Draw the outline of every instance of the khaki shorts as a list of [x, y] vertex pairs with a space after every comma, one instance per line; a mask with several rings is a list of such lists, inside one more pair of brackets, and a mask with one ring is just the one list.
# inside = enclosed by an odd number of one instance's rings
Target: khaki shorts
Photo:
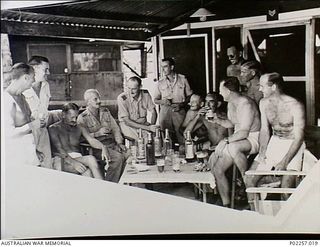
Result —
[[259, 136], [260, 132], [258, 131], [256, 132], [250, 132], [248, 137], [247, 138], [248, 141], [250, 142], [251, 146], [250, 154], [255, 154], [259, 152]]

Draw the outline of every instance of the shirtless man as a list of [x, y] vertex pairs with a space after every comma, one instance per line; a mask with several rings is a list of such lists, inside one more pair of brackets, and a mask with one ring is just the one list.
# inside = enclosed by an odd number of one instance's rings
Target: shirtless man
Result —
[[[197, 116], [198, 112], [204, 105], [204, 101], [203, 97], [197, 94], [193, 94], [190, 98], [189, 106], [190, 106], [189, 110], [187, 111], [186, 116], [180, 128], [183, 131], [187, 128], [188, 124]], [[200, 123], [196, 128], [193, 129], [193, 131], [200, 127]]]
[[[262, 91], [264, 98], [260, 101], [261, 121], [260, 139], [259, 137], [260, 148], [259, 153], [250, 169], [255, 170], [268, 170], [272, 169], [279, 170], [292, 170], [301, 171], [302, 156], [305, 145], [303, 142], [304, 136], [305, 118], [303, 105], [295, 99], [282, 93], [282, 89], [283, 79], [281, 75], [277, 73], [263, 74], [260, 79], [260, 91]], [[260, 176], [245, 176], [245, 182], [247, 187], [254, 187], [262, 177]], [[281, 187], [294, 187], [294, 176], [283, 176], [281, 183]], [[252, 202], [252, 194], [248, 194], [248, 200], [252, 208]], [[270, 125], [272, 129], [272, 134], [270, 138]], [[284, 195], [285, 200], [289, 195]]]
[[101, 158], [104, 160], [109, 160], [109, 155], [106, 147], [99, 141], [91, 136], [84, 128], [80, 128], [77, 124], [77, 120], [79, 108], [76, 104], [72, 103], [66, 103], [62, 108], [62, 120], [54, 124], [49, 127], [49, 131], [52, 147], [52, 151], [54, 155], [64, 158], [64, 165], [63, 170], [67, 172], [78, 174], [85, 176], [93, 177], [99, 179], [103, 179], [103, 175], [102, 175], [95, 157], [90, 155], [82, 156], [80, 152], [80, 139], [81, 135], [87, 140], [92, 147], [102, 150]]
[[228, 47], [227, 51], [227, 55], [229, 60], [231, 64], [227, 67], [227, 71], [226, 73], [228, 77], [236, 77], [239, 79], [240, 74], [240, 70], [241, 66], [245, 61], [242, 56], [242, 46], [240, 45], [232, 45]]
[[259, 62], [255, 61], [248, 61], [241, 65], [240, 80], [240, 84], [246, 89], [241, 93], [251, 98], [259, 105], [259, 102], [263, 96], [262, 92], [259, 89], [259, 81], [261, 73], [261, 66]]
[[208, 119], [208, 110], [211, 110], [214, 115], [215, 113], [217, 117], [222, 119], [226, 119], [226, 114], [222, 111], [220, 107], [223, 102], [223, 98], [219, 93], [214, 92], [206, 95], [205, 101], [207, 106], [198, 110], [196, 115], [192, 119], [186, 127], [185, 132], [189, 131], [193, 132], [202, 125], [204, 125], [208, 133], [207, 132], [211, 146], [216, 146], [223, 138], [227, 136], [227, 129], [220, 125], [209, 120]]
[[217, 183], [217, 187], [221, 197], [223, 205], [229, 207], [230, 205], [229, 184], [225, 175], [226, 170], [234, 163], [235, 163], [243, 177], [248, 168], [247, 159], [247, 155], [257, 153], [259, 148], [258, 140], [260, 127], [260, 119], [258, 107], [253, 100], [239, 93], [239, 82], [236, 77], [230, 77], [220, 83], [220, 92], [224, 99], [224, 100], [228, 102], [228, 119], [214, 118], [213, 123], [216, 123], [228, 129], [234, 128], [234, 133], [228, 137], [220, 141], [216, 148], [214, 153], [210, 156], [209, 163], [210, 164]]

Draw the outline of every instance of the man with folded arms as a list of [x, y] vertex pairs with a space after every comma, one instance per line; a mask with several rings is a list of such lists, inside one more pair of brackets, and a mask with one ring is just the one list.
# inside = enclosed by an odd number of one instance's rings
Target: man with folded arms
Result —
[[[260, 102], [261, 122], [260, 139], [259, 137], [260, 148], [259, 153], [250, 169], [253, 170], [289, 170], [300, 171], [301, 169], [303, 152], [305, 148], [304, 139], [305, 116], [304, 107], [302, 104], [292, 97], [284, 94], [282, 91], [283, 79], [281, 75], [277, 73], [269, 73], [261, 76], [260, 81], [260, 90], [263, 94], [263, 98]], [[294, 187], [295, 176], [282, 176], [281, 187], [287, 188]], [[258, 182], [262, 177], [260, 176], [245, 176], [245, 182], [247, 187], [255, 187]], [[252, 194], [248, 194], [248, 200], [252, 208], [252, 202]], [[284, 199], [288, 199], [288, 195], [284, 194]], [[272, 133], [270, 137], [270, 126], [272, 129]]]

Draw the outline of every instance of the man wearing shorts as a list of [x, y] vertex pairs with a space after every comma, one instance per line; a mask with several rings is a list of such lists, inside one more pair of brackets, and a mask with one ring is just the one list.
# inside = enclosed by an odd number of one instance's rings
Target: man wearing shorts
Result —
[[239, 91], [240, 87], [239, 80], [235, 77], [230, 77], [220, 82], [220, 93], [228, 104], [228, 108], [227, 119], [216, 117], [211, 121], [229, 129], [234, 129], [234, 133], [228, 137], [220, 141], [216, 148], [214, 153], [210, 156], [209, 163], [210, 164], [217, 183], [217, 188], [221, 197], [223, 206], [230, 207], [230, 188], [225, 173], [229, 167], [231, 167], [234, 162], [243, 177], [248, 168], [247, 159], [247, 155], [257, 153], [259, 149], [259, 144], [258, 142], [260, 126], [260, 116], [258, 108], [255, 102], [249, 97], [241, 95]]
[[[264, 97], [260, 102], [261, 122], [260, 139], [259, 137], [260, 148], [259, 153], [250, 169], [253, 170], [289, 170], [300, 171], [301, 169], [303, 152], [305, 147], [304, 141], [305, 114], [303, 105], [295, 99], [290, 96], [283, 94], [282, 90], [283, 80], [282, 76], [277, 73], [263, 74], [260, 79], [260, 91], [262, 91]], [[281, 187], [289, 188], [294, 186], [294, 176], [282, 176]], [[246, 176], [245, 181], [247, 187], [254, 187], [263, 176]], [[251, 206], [252, 196], [252, 194], [248, 194], [248, 200]], [[270, 136], [270, 126], [272, 129], [272, 135]], [[283, 199], [287, 199], [288, 195], [284, 195]]]

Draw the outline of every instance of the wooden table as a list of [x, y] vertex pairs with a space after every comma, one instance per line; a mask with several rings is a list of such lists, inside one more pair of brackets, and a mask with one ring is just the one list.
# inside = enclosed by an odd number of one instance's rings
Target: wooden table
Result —
[[132, 173], [127, 171], [132, 169], [132, 165], [128, 163], [120, 179], [119, 184], [127, 184], [129, 185], [139, 183], [147, 184], [150, 183], [191, 183], [195, 185], [199, 189], [203, 196], [203, 202], [207, 202], [207, 185], [208, 183], [213, 190], [216, 186], [214, 177], [210, 171], [206, 172], [193, 171], [195, 163], [188, 163], [180, 166], [180, 172], [174, 172], [171, 166], [165, 165], [164, 172], [160, 173], [158, 170], [156, 165], [152, 166], [149, 166], [149, 170], [140, 172]]

